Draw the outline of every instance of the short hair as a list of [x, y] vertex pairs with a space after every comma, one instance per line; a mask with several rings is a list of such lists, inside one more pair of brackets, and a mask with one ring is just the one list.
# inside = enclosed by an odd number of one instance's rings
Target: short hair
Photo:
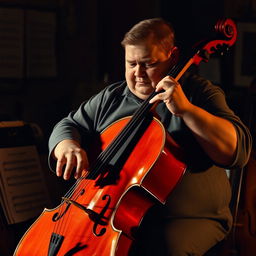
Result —
[[152, 42], [158, 45], [162, 46], [162, 47], [167, 54], [173, 47], [175, 43], [175, 33], [172, 25], [161, 18], [154, 18], [150, 19], [142, 20], [131, 28], [125, 35], [121, 43], [121, 44], [124, 48], [127, 45], [135, 45], [144, 42], [144, 41], [149, 39], [153, 40]]

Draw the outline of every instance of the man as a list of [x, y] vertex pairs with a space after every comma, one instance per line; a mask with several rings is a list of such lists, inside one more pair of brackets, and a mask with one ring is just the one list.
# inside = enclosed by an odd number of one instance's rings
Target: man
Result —
[[[145, 243], [138, 241], [133, 253], [137, 255], [170, 255], [174, 256], [197, 255], [203, 255], [206, 251], [224, 238], [231, 226], [232, 217], [229, 209], [230, 193], [230, 186], [224, 168], [243, 167], [247, 162], [251, 146], [250, 134], [239, 118], [228, 107], [222, 90], [208, 81], [194, 75], [185, 74], [179, 82], [175, 81], [172, 77], [166, 76], [170, 68], [177, 62], [177, 50], [175, 46], [174, 31], [171, 25], [158, 18], [142, 21], [134, 26], [125, 36], [122, 42], [125, 52], [125, 81], [111, 85], [81, 105], [77, 111], [71, 113], [57, 124], [49, 140], [51, 166], [56, 159], [56, 175], [69, 179], [73, 169], [75, 178], [79, 178], [88, 165], [87, 155], [86, 151], [93, 142], [93, 137], [104, 130], [110, 124], [123, 117], [132, 115], [142, 102], [154, 91], [160, 92], [151, 99], [150, 103], [159, 102], [156, 109], [158, 116], [168, 132], [187, 153], [187, 170], [181, 181], [167, 199], [166, 206], [167, 211], [163, 217], [164, 221], [151, 228], [146, 227], [147, 232], [141, 233], [148, 236]], [[154, 238], [156, 243], [148, 242]]]

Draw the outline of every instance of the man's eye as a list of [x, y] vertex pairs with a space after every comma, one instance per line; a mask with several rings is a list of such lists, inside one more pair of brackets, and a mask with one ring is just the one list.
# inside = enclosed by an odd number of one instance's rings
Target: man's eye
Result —
[[136, 63], [129, 63], [130, 68], [131, 67], [135, 67], [136, 65]]
[[147, 68], [151, 68], [156, 66], [157, 64], [157, 62], [153, 63], [149, 63], [145, 65]]

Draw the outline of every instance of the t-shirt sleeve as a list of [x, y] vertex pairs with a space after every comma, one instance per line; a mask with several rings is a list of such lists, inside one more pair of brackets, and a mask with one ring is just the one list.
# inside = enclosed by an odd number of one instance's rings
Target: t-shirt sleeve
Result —
[[65, 139], [71, 139], [76, 141], [80, 143], [85, 149], [89, 145], [92, 138], [91, 134], [93, 134], [94, 128], [95, 118], [97, 118], [97, 111], [99, 111], [100, 106], [99, 102], [101, 102], [105, 92], [101, 92], [94, 96], [87, 101], [83, 102], [76, 111], [70, 112], [67, 117], [64, 118], [55, 125], [49, 138], [48, 144], [49, 150], [48, 162], [51, 170], [55, 169], [55, 162], [52, 157], [52, 153], [54, 149], [58, 143]]
[[203, 80], [200, 82], [201, 86], [191, 83], [190, 86], [198, 87], [194, 91], [194, 93], [191, 98], [192, 103], [198, 106], [215, 115], [225, 119], [231, 122], [236, 130], [237, 136], [237, 145], [236, 154], [234, 160], [232, 164], [228, 166], [220, 166], [228, 169], [231, 168], [242, 168], [248, 161], [252, 145], [252, 139], [249, 130], [246, 126], [241, 120], [229, 107], [226, 101], [225, 95], [222, 89], [218, 85], [213, 85], [209, 80]]

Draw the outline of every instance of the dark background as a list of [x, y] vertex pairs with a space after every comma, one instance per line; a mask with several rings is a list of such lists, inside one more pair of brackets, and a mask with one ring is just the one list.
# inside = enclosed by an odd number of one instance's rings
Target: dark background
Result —
[[[56, 13], [57, 29], [56, 33], [55, 52], [57, 64], [57, 74], [55, 78], [29, 79], [25, 78], [14, 82], [10, 82], [8, 87], [0, 85], [0, 116], [2, 120], [13, 119], [36, 123], [41, 127], [47, 139], [54, 124], [61, 118], [68, 113], [70, 109], [75, 108], [83, 101], [102, 88], [107, 84], [120, 80], [124, 78], [124, 53], [120, 43], [126, 31], [137, 22], [145, 18], [162, 17], [171, 22], [175, 27], [177, 38], [177, 42], [181, 49], [187, 49], [200, 40], [211, 34], [215, 22], [220, 18], [227, 17], [232, 18], [236, 21], [256, 21], [255, 12], [252, 8], [252, 1], [237, 1], [225, 0], [205, 1], [201, 0], [195, 1], [139, 0], [122, 1], [112, 0], [106, 1], [58, 0], [25, 1], [10, 0], [6, 1], [0, 0], [0, 7], [28, 9], [33, 9], [44, 12], [48, 11]], [[249, 85], [242, 87], [234, 84], [234, 65], [233, 61], [235, 48], [234, 46], [228, 54], [220, 59], [221, 68], [220, 72], [221, 78], [220, 84], [228, 96], [236, 91], [245, 91]]]
[[[21, 79], [11, 80], [0, 78], [0, 121], [15, 120], [22, 120], [29, 123], [36, 123], [42, 131], [39, 148], [39, 152], [42, 157], [42, 163], [51, 196], [52, 204], [46, 207], [52, 207], [59, 200], [58, 196], [63, 194], [61, 190], [66, 186], [62, 180], [56, 178], [49, 170], [46, 159], [47, 153], [47, 140], [54, 125], [72, 109], [78, 107], [81, 102], [91, 96], [109, 83], [124, 79], [124, 53], [120, 43], [126, 31], [137, 22], [145, 18], [162, 17], [171, 22], [176, 30], [177, 42], [181, 49], [188, 49], [199, 40], [211, 34], [213, 26], [218, 19], [224, 17], [232, 18], [237, 22], [256, 22], [256, 6], [255, 1], [246, 0], [194, 0], [179, 1], [163, 0], [132, 0], [128, 1], [116, 0], [43, 0], [39, 1], [27, 0], [0, 0], [0, 7], [35, 10], [43, 12], [47, 11], [56, 13], [56, 25], [55, 52], [57, 72], [55, 77], [45, 77], [34, 79], [25, 77]], [[226, 93], [228, 102], [234, 110], [246, 123], [249, 119], [247, 106], [255, 94], [249, 90], [250, 82], [245, 85], [235, 84], [234, 77], [235, 46], [227, 54], [219, 59], [220, 70], [218, 74], [220, 78], [218, 82]], [[0, 244], [0, 255], [7, 255], [15, 247], [17, 240], [30, 222], [0, 227], [0, 240], [8, 235], [7, 243]], [[250, 70], [252, 79], [256, 76], [254, 68], [246, 67]]]

